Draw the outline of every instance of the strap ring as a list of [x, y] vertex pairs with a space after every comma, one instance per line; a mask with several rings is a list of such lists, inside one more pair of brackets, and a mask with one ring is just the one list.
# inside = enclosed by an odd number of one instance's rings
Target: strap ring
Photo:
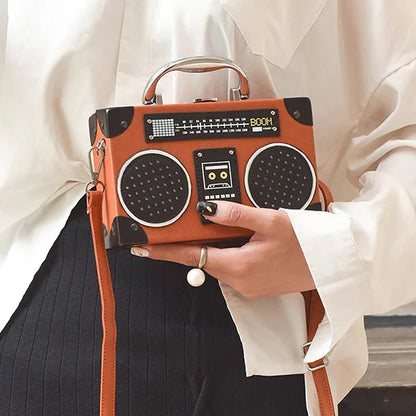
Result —
[[99, 180], [90, 180], [86, 185], [85, 190], [87, 194], [95, 187], [96, 187], [98, 191], [98, 186], [101, 185], [101, 191], [103, 194], [105, 190], [105, 186], [103, 182]]
[[[326, 368], [329, 364], [329, 360], [328, 355], [325, 355], [322, 359], [315, 361], [317, 362], [322, 361], [322, 364], [319, 364], [315, 366], [310, 365], [314, 363], [305, 363], [309, 371], [313, 372], [322, 368]], [[306, 343], [302, 345], [302, 358], [304, 359], [309, 348], [309, 346], [313, 343], [311, 342], [306, 342]]]

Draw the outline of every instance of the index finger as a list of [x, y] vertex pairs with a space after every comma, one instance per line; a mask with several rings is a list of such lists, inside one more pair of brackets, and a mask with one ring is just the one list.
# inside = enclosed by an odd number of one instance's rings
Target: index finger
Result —
[[245, 228], [257, 232], [267, 232], [272, 224], [278, 216], [278, 211], [273, 209], [259, 208], [249, 206], [238, 203], [226, 201], [222, 201], [210, 202], [200, 201], [198, 204], [198, 211], [205, 216], [211, 221], [218, 224]]

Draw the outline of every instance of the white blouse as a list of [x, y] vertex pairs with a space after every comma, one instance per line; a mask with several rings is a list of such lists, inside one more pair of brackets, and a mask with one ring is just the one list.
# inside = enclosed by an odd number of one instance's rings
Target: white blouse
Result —
[[[339, 402], [362, 376], [368, 363], [362, 315], [384, 312], [416, 299], [416, 6], [413, 0], [394, 2], [387, 0], [256, 0], [133, 0], [9, 1], [0, 5], [0, 135], [2, 154], [0, 171], [0, 329], [7, 323], [78, 200], [82, 197], [89, 178], [88, 158], [89, 140], [87, 119], [97, 108], [139, 104], [144, 85], [155, 70], [171, 60], [198, 55], [223, 56], [237, 61], [248, 74], [252, 98], [311, 96], [319, 177], [331, 187], [336, 201], [328, 212], [287, 210], [327, 312], [304, 361], [311, 362], [328, 354], [330, 363], [327, 369], [335, 401]], [[227, 286], [221, 287], [243, 343], [247, 376], [304, 373], [309, 415], [320, 415], [312, 379], [299, 352], [306, 337], [303, 298], [297, 293], [266, 299], [246, 299]], [[200, 96], [225, 98], [229, 87], [235, 84], [234, 75], [221, 71], [205, 75], [169, 74], [159, 83], [166, 102], [186, 102]]]

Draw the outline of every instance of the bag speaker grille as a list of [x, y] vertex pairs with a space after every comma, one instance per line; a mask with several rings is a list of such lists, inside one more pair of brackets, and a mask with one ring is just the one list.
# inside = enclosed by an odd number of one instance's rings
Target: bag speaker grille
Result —
[[182, 215], [189, 203], [191, 190], [191, 185], [189, 176], [182, 164], [171, 154], [158, 150], [146, 150], [135, 155], [126, 162], [120, 171], [118, 181], [118, 195], [121, 203], [127, 214], [140, 223], [152, 227], [160, 227], [173, 223]]
[[259, 149], [252, 155], [247, 164], [245, 172], [245, 185], [247, 193], [250, 199], [255, 206], [263, 208], [275, 208], [302, 209], [307, 207], [312, 199], [315, 192], [316, 182], [316, 176], [312, 165], [308, 158], [298, 149], [290, 145], [282, 143], [272, 143]]

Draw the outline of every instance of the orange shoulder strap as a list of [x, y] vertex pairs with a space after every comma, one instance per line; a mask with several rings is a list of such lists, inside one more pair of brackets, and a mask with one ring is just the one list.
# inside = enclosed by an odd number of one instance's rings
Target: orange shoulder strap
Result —
[[102, 310], [102, 323], [103, 333], [101, 363], [100, 415], [101, 416], [115, 416], [115, 411], [116, 366], [116, 344], [117, 334], [115, 314], [115, 302], [109, 267], [107, 255], [105, 248], [103, 235], [102, 206], [103, 193], [100, 191], [88, 191], [87, 196], [87, 211], [90, 215], [90, 220], [96, 263]]
[[[324, 358], [308, 364], [309, 371], [312, 371], [315, 387], [317, 393], [321, 416], [335, 416], [335, 412], [334, 405], [326, 369], [328, 362], [326, 355]], [[307, 342], [304, 347], [304, 352], [305, 354], [316, 333], [318, 327], [324, 316], [325, 311], [321, 300], [317, 290], [313, 290], [303, 293], [304, 298], [307, 323]], [[323, 182], [319, 181], [319, 187], [324, 201], [325, 209], [326, 211], [330, 203], [333, 202], [333, 197], [329, 189]]]

